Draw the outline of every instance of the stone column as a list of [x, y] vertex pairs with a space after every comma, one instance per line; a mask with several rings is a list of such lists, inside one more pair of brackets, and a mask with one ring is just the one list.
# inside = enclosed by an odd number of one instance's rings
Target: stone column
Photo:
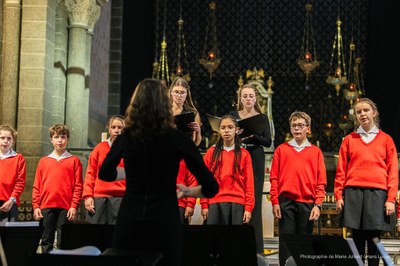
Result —
[[1, 80], [2, 82], [0, 90], [0, 97], [1, 101], [0, 110], [0, 124], [8, 124], [16, 128], [17, 118], [18, 88], [19, 51], [20, 27], [21, 5], [21, 0], [4, 0], [3, 39], [2, 55], [3, 55], [1, 74]]
[[86, 58], [88, 57], [86, 48], [88, 27], [91, 20], [96, 11], [96, 0], [83, 0], [79, 1], [71, 0], [65, 0], [65, 4], [70, 22], [69, 29], [69, 48], [68, 57], [67, 80], [66, 107], [66, 125], [70, 128], [71, 134], [69, 143], [69, 147], [76, 148], [83, 148], [87, 146], [88, 130], [88, 114], [89, 104], [86, 90], [85, 81]]

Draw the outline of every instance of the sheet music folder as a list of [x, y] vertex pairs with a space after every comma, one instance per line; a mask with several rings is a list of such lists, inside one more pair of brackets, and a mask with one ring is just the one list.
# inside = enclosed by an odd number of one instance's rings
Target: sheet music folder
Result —
[[174, 116], [175, 123], [178, 129], [184, 132], [189, 132], [187, 133], [194, 131], [188, 125], [189, 123], [194, 122], [195, 116], [194, 112], [188, 112], [180, 114]]
[[[268, 119], [267, 118], [264, 114], [260, 114], [244, 119], [238, 119], [238, 121], [239, 127], [243, 129], [243, 131], [239, 136], [242, 138], [255, 134], [260, 135], [263, 129], [267, 128]], [[213, 131], [218, 132], [219, 132], [219, 126], [221, 118], [221, 117], [216, 116], [208, 114], [206, 114], [206, 115], [211, 126]]]

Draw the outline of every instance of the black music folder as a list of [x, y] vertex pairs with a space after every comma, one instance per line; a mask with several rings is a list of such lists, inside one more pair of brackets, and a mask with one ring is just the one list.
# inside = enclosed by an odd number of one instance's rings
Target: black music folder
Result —
[[185, 113], [179, 114], [174, 116], [175, 123], [178, 129], [184, 132], [186, 132], [188, 133], [193, 131], [193, 129], [188, 126], [189, 123], [194, 122], [195, 116], [194, 112], [187, 112]]
[[219, 126], [221, 118], [222, 117], [215, 116], [207, 113], [206, 116], [211, 127], [214, 132], [219, 132]]
[[267, 124], [269, 123], [268, 120], [267, 116], [263, 114], [259, 114], [245, 119], [242, 119], [238, 120], [239, 126], [239, 127], [243, 129], [243, 131], [239, 136], [242, 138], [247, 137], [254, 134], [259, 135], [261, 135], [261, 133], [264, 129], [268, 127]]
[[[263, 114], [259, 114], [245, 119], [238, 119], [239, 128], [243, 128], [243, 132], [239, 135], [241, 139], [242, 138], [249, 136], [254, 134], [261, 135], [261, 132], [266, 128], [268, 128], [268, 124], [269, 122], [267, 116]], [[219, 126], [221, 118], [221, 117], [216, 116], [208, 114], [206, 114], [207, 117], [213, 131], [218, 132], [219, 132]]]

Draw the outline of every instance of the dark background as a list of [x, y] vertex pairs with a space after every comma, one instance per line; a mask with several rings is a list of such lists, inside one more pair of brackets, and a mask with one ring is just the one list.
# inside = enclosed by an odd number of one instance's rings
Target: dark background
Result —
[[[339, 15], [342, 22], [342, 30], [345, 56], [348, 62], [350, 37], [353, 37], [356, 43], [357, 52], [362, 59], [362, 67], [361, 72], [365, 86], [366, 96], [376, 102], [379, 109], [382, 129], [393, 137], [399, 150], [400, 146], [399, 133], [400, 116], [397, 81], [400, 44], [396, 36], [399, 31], [400, 25], [396, 19], [400, 11], [393, 1], [378, 1], [356, 0], [338, 1], [334, 0], [310, 1], [313, 5], [313, 24], [315, 35], [317, 55], [321, 65], [312, 73], [307, 86], [304, 75], [296, 64], [300, 49], [304, 26], [304, 5], [309, 1], [301, 0], [217, 0], [216, 17], [218, 44], [222, 60], [211, 81], [206, 71], [198, 62], [202, 53], [209, 10], [207, 0], [159, 0], [155, 1], [124, 1], [124, 10], [121, 114], [124, 112], [134, 89], [138, 82], [144, 78], [151, 77], [153, 62], [158, 59], [164, 30], [168, 45], [169, 68], [173, 70], [176, 47], [177, 23], [182, 2], [182, 13], [190, 72], [192, 79], [190, 83], [194, 101], [202, 116], [204, 136], [210, 136], [210, 128], [205, 118], [206, 113], [224, 115], [235, 108], [237, 83], [240, 74], [245, 75], [246, 69], [263, 68], [266, 74], [265, 81], [270, 75], [274, 81], [272, 107], [276, 133], [275, 147], [284, 141], [285, 135], [289, 131], [287, 119], [292, 111], [299, 110], [305, 111], [312, 116], [313, 142], [319, 141], [323, 151], [334, 152], [338, 150], [344, 133], [337, 125], [350, 108], [341, 91], [338, 97], [333, 87], [325, 82], [329, 72], [333, 41], [336, 31], [336, 21]], [[333, 122], [334, 135], [328, 138], [324, 130], [327, 122]]]

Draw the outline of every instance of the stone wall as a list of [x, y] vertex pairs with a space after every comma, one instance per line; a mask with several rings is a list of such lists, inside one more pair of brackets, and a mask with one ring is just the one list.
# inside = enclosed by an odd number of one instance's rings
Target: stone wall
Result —
[[21, 153], [25, 156], [27, 164], [27, 183], [23, 194], [20, 200], [31, 199], [31, 194], [35, 171], [39, 159], [45, 154], [51, 152], [48, 129], [52, 121], [51, 116], [52, 111], [51, 107], [53, 92], [54, 36], [56, 1], [48, 0], [49, 1], [25, 0], [22, 7], [21, 28], [21, 43], [19, 79], [18, 116], [17, 123], [18, 132], [17, 151]]

